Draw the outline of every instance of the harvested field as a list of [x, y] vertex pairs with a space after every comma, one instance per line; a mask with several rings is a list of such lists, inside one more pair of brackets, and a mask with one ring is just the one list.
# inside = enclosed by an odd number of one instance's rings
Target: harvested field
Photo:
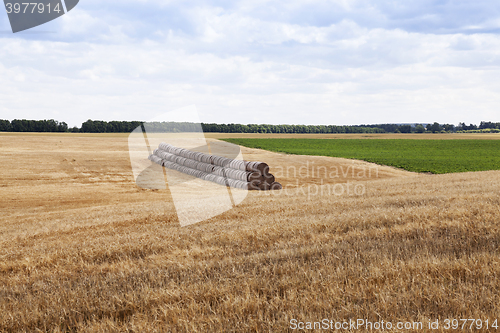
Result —
[[[232, 332], [290, 332], [290, 319], [304, 321], [364, 319], [375, 321], [421, 321], [468, 318], [500, 320], [500, 171], [438, 175], [423, 175], [357, 161], [326, 157], [292, 156], [242, 147], [244, 159], [266, 161], [285, 188], [281, 191], [250, 192], [245, 200], [234, 209], [207, 221], [181, 228], [168, 190], [142, 190], [135, 185], [129, 163], [126, 137], [112, 137], [61, 135], [1, 135], [0, 140], [0, 196], [0, 332], [53, 332], [66, 331], [89, 332]], [[330, 186], [345, 186], [349, 183], [362, 186], [364, 193], [320, 192]]]

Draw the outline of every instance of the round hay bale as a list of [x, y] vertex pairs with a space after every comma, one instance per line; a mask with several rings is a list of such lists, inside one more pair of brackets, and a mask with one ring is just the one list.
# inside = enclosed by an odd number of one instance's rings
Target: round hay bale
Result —
[[219, 176], [220, 176], [224, 177], [225, 175], [225, 171], [223, 170], [226, 170], [222, 167], [215, 165], [214, 165], [213, 169], [213, 173]]
[[212, 173], [213, 169], [213, 165], [204, 163], [199, 162], [201, 163], [198, 163], [197, 168], [202, 171], [208, 173]]
[[227, 167], [231, 162], [231, 160], [227, 158], [219, 156], [213, 156], [213, 164], [223, 167]]
[[256, 162], [247, 162], [246, 165], [246, 171], [252, 172], [257, 171], [256, 166]]
[[159, 144], [159, 149], [161, 149], [168, 152], [172, 149], [173, 146], [170, 145], [166, 143], [163, 142]]
[[162, 165], [162, 159], [155, 155], [151, 155], [147, 158], [151, 161], [157, 164]]
[[243, 181], [238, 181], [237, 179], [235, 186], [234, 186], [235, 188], [244, 189], [248, 189], [248, 183]]
[[248, 174], [244, 171], [227, 168], [225, 170], [226, 177], [237, 180], [241, 180], [242, 181], [247, 182], [248, 178]]
[[208, 164], [212, 164], [212, 157], [211, 155], [203, 154], [202, 158], [201, 156], [201, 161]]
[[221, 185], [226, 186], [226, 178], [224, 177], [216, 176], [215, 181], [215, 182]]
[[278, 182], [272, 182], [270, 185], [270, 190], [282, 190], [283, 188], [283, 186]]
[[275, 182], [275, 178], [274, 175], [270, 174], [268, 174], [263, 176], [264, 180], [265, 181], [270, 184], [274, 182]]
[[263, 181], [266, 179], [257, 171], [253, 171], [255, 172], [247, 172], [247, 181], [250, 182], [254, 180]]
[[200, 162], [204, 163], [211, 164], [211, 156], [200, 152], [195, 152], [194, 155], [194, 159]]
[[264, 176], [265, 175], [269, 174], [269, 168], [268, 164], [267, 164], [263, 162], [258, 162], [257, 166], [257, 170], [261, 172]]
[[242, 171], [246, 171], [246, 161], [240, 160], [231, 160], [228, 166], [230, 168]]
[[205, 176], [204, 174], [204, 179], [212, 182], [216, 182], [217, 181], [217, 177], [216, 175], [206, 174]]
[[264, 191], [268, 191], [270, 188], [270, 184], [266, 182], [263, 182], [259, 185], [259, 189]]
[[261, 172], [262, 175], [265, 175], [269, 173], [269, 167], [266, 163], [262, 162], [247, 162], [246, 166], [246, 170], [252, 172], [257, 171]]
[[169, 169], [173, 169], [174, 167], [173, 163], [168, 161], [163, 161], [163, 166], [169, 168]]
[[253, 180], [247, 183], [247, 189], [250, 190], [260, 190], [260, 184], [263, 182], [259, 180]]

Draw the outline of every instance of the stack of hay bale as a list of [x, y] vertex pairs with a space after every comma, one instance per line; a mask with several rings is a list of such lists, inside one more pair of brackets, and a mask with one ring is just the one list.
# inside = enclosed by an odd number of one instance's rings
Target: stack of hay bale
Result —
[[260, 162], [251, 162], [231, 159], [219, 156], [211, 155], [176, 147], [166, 143], [161, 143], [158, 148], [148, 157], [151, 161], [168, 168], [202, 179], [214, 182], [219, 184], [236, 188], [252, 190], [277, 190], [282, 189], [282, 185], [275, 181], [275, 177], [269, 173], [269, 167], [266, 163]]

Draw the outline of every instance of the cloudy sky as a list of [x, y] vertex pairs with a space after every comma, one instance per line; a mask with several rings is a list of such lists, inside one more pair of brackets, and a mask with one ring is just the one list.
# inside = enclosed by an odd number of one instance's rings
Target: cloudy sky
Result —
[[162, 113], [195, 104], [203, 122], [232, 123], [341, 124], [426, 122], [457, 123], [461, 121], [476, 123], [482, 120], [500, 121], [500, 2], [493, 0], [466, 0], [372, 1], [358, 0], [302, 1], [224, 0], [212, 1], [182, 0], [81, 0], [77, 7], [59, 19], [24, 32], [12, 34], [6, 12], [0, 12], [0, 118], [55, 119], [79, 126], [86, 119], [117, 120], [148, 120]]

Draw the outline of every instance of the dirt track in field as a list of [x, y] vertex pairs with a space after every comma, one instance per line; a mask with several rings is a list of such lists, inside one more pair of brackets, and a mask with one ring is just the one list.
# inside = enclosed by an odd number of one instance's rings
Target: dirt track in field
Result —
[[[35, 135], [0, 135], [0, 311], [0, 331], [57, 331], [61, 329], [86, 332], [111, 331], [172, 331], [189, 332], [258, 331], [289, 331], [289, 321], [293, 318], [305, 321], [332, 319], [434, 320], [438, 318], [500, 318], [500, 223], [500, 171], [443, 175], [421, 175], [358, 161], [324, 157], [291, 156], [242, 147], [244, 159], [265, 161], [288, 190], [270, 193], [251, 192], [239, 206], [210, 220], [183, 228], [179, 226], [169, 190], [141, 190], [134, 183], [130, 166], [126, 137], [115, 136]], [[319, 194], [318, 190], [332, 185], [363, 184], [364, 194]]]

